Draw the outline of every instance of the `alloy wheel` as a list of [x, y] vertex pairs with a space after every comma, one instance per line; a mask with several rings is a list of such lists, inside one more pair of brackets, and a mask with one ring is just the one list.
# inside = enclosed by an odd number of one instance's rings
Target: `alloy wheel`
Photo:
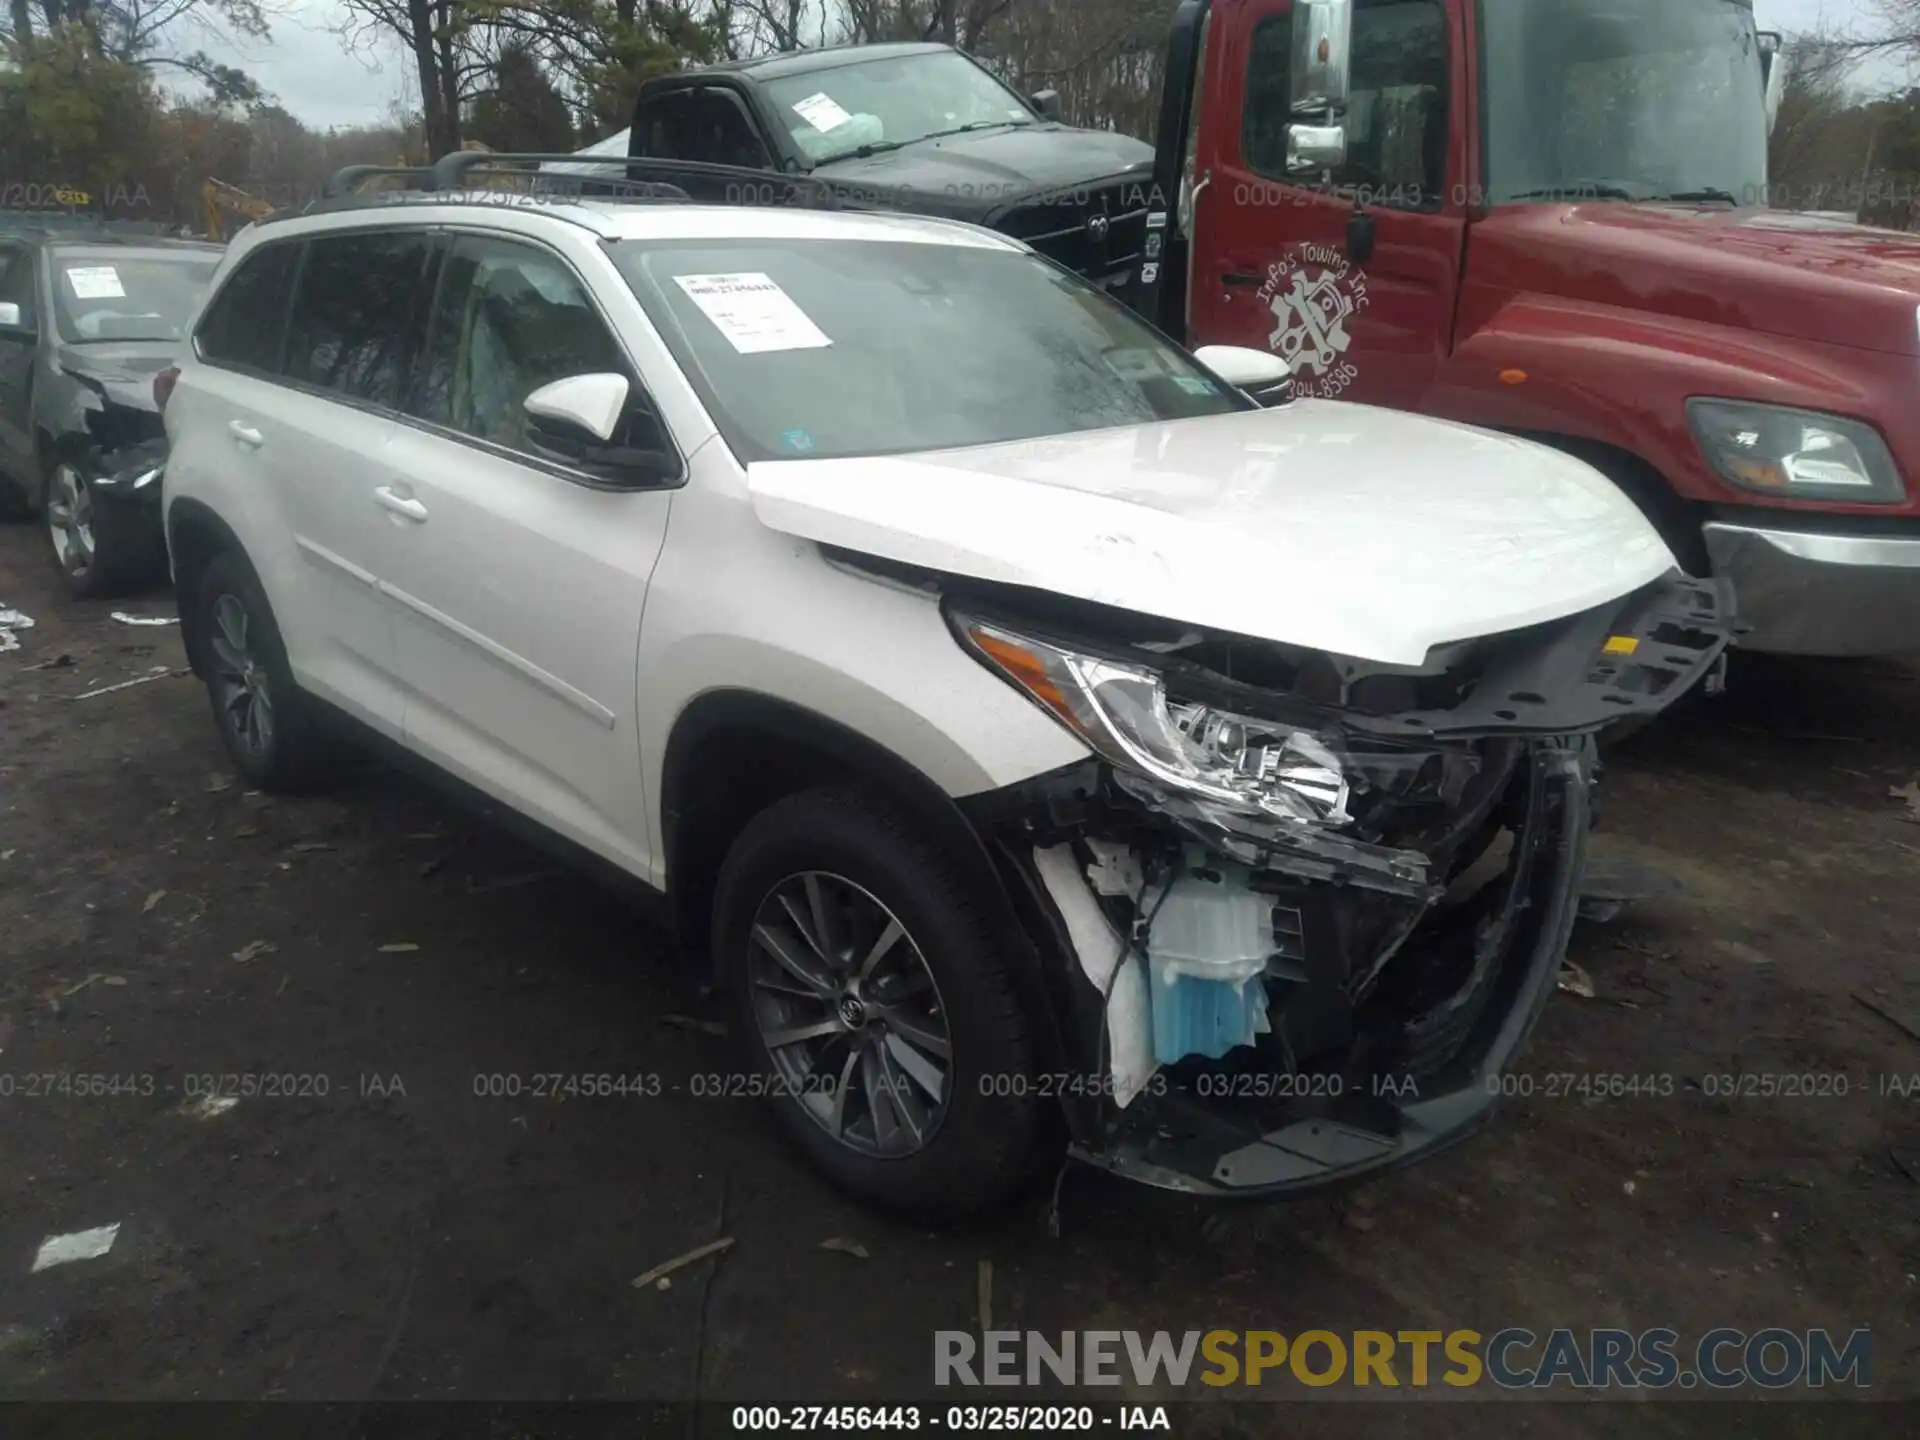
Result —
[[263, 760], [271, 750], [274, 734], [274, 717], [265, 668], [250, 643], [250, 618], [244, 602], [232, 594], [220, 594], [215, 604], [211, 646], [214, 661], [212, 683], [222, 718], [236, 742], [255, 760]]
[[63, 569], [76, 578], [85, 575], [93, 566], [96, 551], [94, 534], [91, 491], [76, 468], [69, 464], [60, 464], [52, 473], [46, 505], [46, 522], [56, 556]]
[[861, 1154], [894, 1160], [917, 1153], [931, 1140], [947, 1110], [953, 1076], [951, 1031], [937, 983], [917, 943], [884, 904], [856, 883], [826, 871], [806, 871], [789, 876], [770, 889], [757, 908], [748, 943], [751, 1011], [782, 1088], [836, 1141]]

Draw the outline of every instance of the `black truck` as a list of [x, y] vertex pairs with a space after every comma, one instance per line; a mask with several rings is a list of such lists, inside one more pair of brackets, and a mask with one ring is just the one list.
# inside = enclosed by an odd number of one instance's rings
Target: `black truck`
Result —
[[[849, 46], [768, 56], [656, 77], [642, 84], [624, 153], [657, 162], [647, 173], [677, 184], [695, 200], [778, 204], [797, 185], [847, 208], [905, 211], [979, 223], [1012, 236], [1112, 292], [1131, 298], [1143, 261], [1150, 261], [1147, 221], [1155, 151], [1137, 139], [1063, 124], [1052, 91], [1021, 95], [963, 52], [937, 42]], [[767, 176], [760, 195], [741, 169]], [[670, 162], [690, 162], [687, 173], [673, 174]], [[620, 153], [614, 141], [593, 150]]]

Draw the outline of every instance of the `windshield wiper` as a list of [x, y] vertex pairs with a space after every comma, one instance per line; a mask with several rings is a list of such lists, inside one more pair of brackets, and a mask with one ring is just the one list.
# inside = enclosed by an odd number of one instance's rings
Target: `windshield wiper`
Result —
[[1722, 202], [1737, 206], [1741, 203], [1735, 195], [1723, 189], [1715, 187], [1708, 187], [1692, 190], [1675, 192], [1653, 197], [1658, 202]]
[[1594, 198], [1636, 201], [1641, 198], [1623, 186], [1594, 182], [1575, 182], [1564, 185], [1543, 187], [1520, 192], [1506, 198], [1511, 201], [1535, 199], [1575, 199]]
[[950, 129], [936, 131], [908, 140], [886, 140], [867, 143], [832, 155], [817, 163], [823, 163], [846, 158], [866, 158], [873, 155], [893, 151], [928, 140], [997, 127], [1018, 127], [1032, 122], [1010, 120], [998, 121], [978, 121]]

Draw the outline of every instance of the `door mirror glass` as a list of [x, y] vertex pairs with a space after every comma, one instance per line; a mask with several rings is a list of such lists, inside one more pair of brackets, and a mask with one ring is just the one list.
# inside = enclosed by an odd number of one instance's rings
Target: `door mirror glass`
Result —
[[25, 323], [21, 305], [14, 302], [0, 302], [0, 332], [11, 332], [18, 337], [32, 334], [32, 327]]
[[1261, 391], [1290, 381], [1291, 368], [1287, 361], [1270, 352], [1246, 347], [1226, 345], [1211, 345], [1198, 348], [1193, 352], [1196, 360], [1223, 380], [1244, 391]]
[[1062, 117], [1062, 109], [1058, 90], [1051, 88], [1047, 88], [1033, 93], [1030, 98], [1035, 109], [1046, 119], [1058, 122]]
[[575, 429], [602, 443], [611, 441], [627, 403], [630, 387], [625, 376], [615, 373], [595, 373], [567, 377], [541, 386], [526, 395], [523, 406], [538, 431]]
[[1294, 118], [1304, 121], [1337, 121], [1344, 113], [1348, 99], [1351, 56], [1352, 0], [1295, 0], [1291, 101]]
[[1288, 127], [1287, 168], [1290, 174], [1303, 175], [1342, 168], [1346, 161], [1346, 132], [1343, 125], [1313, 125], [1293, 124]]

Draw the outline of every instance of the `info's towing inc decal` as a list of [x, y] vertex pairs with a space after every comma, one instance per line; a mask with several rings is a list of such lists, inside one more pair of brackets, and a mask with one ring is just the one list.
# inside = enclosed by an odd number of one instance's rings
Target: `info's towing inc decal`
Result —
[[1296, 394], [1335, 399], [1359, 377], [1356, 365], [1345, 357], [1351, 343], [1349, 324], [1369, 307], [1371, 299], [1365, 274], [1337, 249], [1316, 243], [1303, 243], [1289, 248], [1268, 267], [1266, 279], [1256, 293], [1258, 301], [1270, 310], [1276, 323], [1268, 339], [1269, 348], [1291, 366]]

